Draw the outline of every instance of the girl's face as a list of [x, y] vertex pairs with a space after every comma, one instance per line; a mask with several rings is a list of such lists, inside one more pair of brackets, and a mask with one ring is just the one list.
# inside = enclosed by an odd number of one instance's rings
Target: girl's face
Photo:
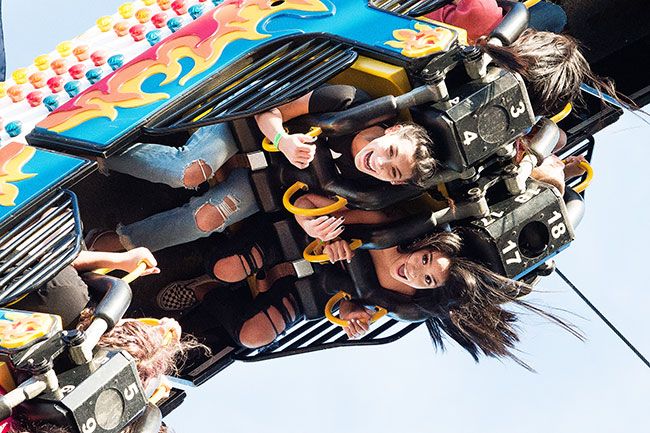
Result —
[[415, 156], [416, 147], [414, 142], [398, 135], [401, 125], [396, 125], [386, 130], [384, 135], [373, 140], [366, 144], [360, 152], [358, 152], [354, 159], [355, 166], [360, 171], [376, 178], [380, 180], [394, 184], [404, 184], [412, 177], [415, 164]]
[[394, 262], [390, 265], [389, 272], [394, 279], [416, 289], [430, 289], [438, 287], [442, 285], [446, 282], [448, 276], [451, 263], [450, 259], [440, 251], [423, 249], [412, 253], [400, 254]]

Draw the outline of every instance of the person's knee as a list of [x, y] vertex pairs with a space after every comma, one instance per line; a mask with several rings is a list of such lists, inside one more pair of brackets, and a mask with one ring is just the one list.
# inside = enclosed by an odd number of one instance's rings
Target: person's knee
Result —
[[226, 282], [231, 283], [240, 281], [247, 277], [249, 272], [244, 263], [238, 255], [235, 255], [220, 259], [214, 264], [213, 271], [215, 277], [220, 280]]
[[201, 160], [196, 160], [189, 164], [185, 169], [183, 173], [183, 184], [185, 188], [191, 188], [189, 189], [197, 188], [201, 184], [209, 179], [212, 175], [212, 169], [205, 161]]
[[214, 204], [207, 202], [199, 207], [195, 214], [195, 220], [197, 228], [201, 231], [207, 233], [218, 231], [223, 231], [230, 216], [239, 210], [239, 201], [234, 197], [228, 194], [221, 202]]
[[278, 333], [283, 332], [286, 326], [279, 312], [274, 306], [267, 309], [273, 323], [270, 322], [268, 317], [262, 311], [245, 322], [240, 331], [239, 336], [240, 343], [244, 346], [250, 348], [258, 348], [269, 344], [273, 342], [277, 336], [276, 329]]

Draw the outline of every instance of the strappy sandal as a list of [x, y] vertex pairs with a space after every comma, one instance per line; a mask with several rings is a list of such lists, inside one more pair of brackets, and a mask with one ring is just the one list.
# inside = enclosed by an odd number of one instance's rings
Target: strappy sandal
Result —
[[156, 297], [156, 305], [161, 309], [165, 311], [183, 311], [193, 307], [199, 303], [198, 299], [195, 292], [195, 289], [209, 282], [215, 282], [212, 278], [207, 275], [203, 275], [192, 279], [183, 281], [176, 281], [171, 283], [159, 291]]
[[[260, 302], [267, 307], [260, 310], [265, 315], [274, 331], [276, 336], [271, 346], [277, 341], [278, 337], [282, 336], [297, 323], [303, 319], [303, 315], [299, 305], [293, 293], [283, 293], [280, 291], [271, 289], [271, 290], [261, 293], [256, 297], [255, 302]], [[275, 307], [280, 314], [284, 322], [284, 331], [279, 331], [271, 317], [269, 311], [270, 307]], [[283, 302], [286, 298], [293, 311], [291, 313]]]
[[[253, 275], [258, 275], [259, 272], [263, 272], [266, 264], [265, 260], [266, 258], [264, 250], [258, 243], [254, 243], [248, 251], [232, 254], [238, 258], [244, 271], [245, 277], [238, 281], [229, 282], [221, 279], [214, 275], [214, 279], [220, 283], [228, 285], [243, 281], [247, 278]], [[256, 251], [260, 258], [260, 266], [258, 266], [254, 256], [254, 251]], [[223, 257], [218, 260], [226, 258], [227, 257]], [[263, 276], [259, 277], [263, 279]]]

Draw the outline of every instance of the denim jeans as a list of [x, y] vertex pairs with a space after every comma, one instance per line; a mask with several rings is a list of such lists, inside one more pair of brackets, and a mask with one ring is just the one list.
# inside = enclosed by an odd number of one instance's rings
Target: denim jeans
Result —
[[[232, 171], [225, 181], [216, 185], [200, 196], [192, 197], [188, 203], [183, 206], [159, 213], [132, 224], [118, 226], [117, 232], [123, 245], [129, 249], [143, 245], [153, 251], [188, 242], [207, 236], [214, 232], [220, 232], [230, 225], [260, 211], [252, 189], [248, 169], [237, 169]], [[112, 157], [105, 161], [105, 166], [112, 170], [157, 183], [163, 183], [173, 187], [184, 187], [183, 178], [186, 167], [193, 162], [200, 160], [209, 165], [212, 172], [218, 170], [238, 149], [227, 124], [218, 124], [198, 129], [183, 147], [177, 148], [156, 144], [136, 144], [120, 155]], [[200, 217], [203, 211], [209, 211], [210, 219]]]
[[[225, 181], [216, 185], [200, 196], [192, 197], [188, 203], [183, 206], [159, 213], [137, 222], [127, 225], [118, 225], [117, 232], [123, 245], [128, 249], [143, 245], [153, 251], [188, 242], [207, 236], [214, 232], [221, 232], [230, 225], [244, 219], [260, 210], [250, 182], [248, 169], [237, 169], [232, 171]], [[220, 216], [215, 224], [207, 228], [198, 224], [197, 215], [204, 206], [212, 206]]]
[[564, 10], [559, 5], [543, 0], [538, 3], [529, 9], [530, 16], [529, 27], [536, 30], [545, 31], [556, 33], [560, 33], [565, 27], [567, 23], [567, 16]]
[[209, 165], [212, 173], [205, 173], [208, 175], [215, 172], [231, 157], [238, 152], [238, 148], [227, 124], [221, 123], [198, 129], [189, 139], [185, 145], [179, 148], [156, 144], [136, 144], [128, 149], [123, 153], [102, 161], [102, 165], [111, 170], [129, 175], [155, 183], [163, 183], [175, 188], [185, 187], [183, 181], [185, 169], [192, 163], [200, 160]]

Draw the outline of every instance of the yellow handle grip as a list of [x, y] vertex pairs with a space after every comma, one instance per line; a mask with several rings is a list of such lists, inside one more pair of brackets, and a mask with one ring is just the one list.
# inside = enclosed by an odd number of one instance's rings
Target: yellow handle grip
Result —
[[170, 395], [172, 389], [170, 384], [163, 380], [163, 381], [156, 389], [149, 398], [149, 403], [156, 405], [162, 400], [166, 398]]
[[577, 193], [580, 193], [586, 189], [592, 181], [594, 173], [593, 169], [589, 163], [583, 161], [578, 165], [586, 171], [586, 176], [585, 180], [574, 187], [574, 191]]
[[528, 0], [523, 2], [526, 7], [526, 8], [530, 9], [533, 6], [540, 2], [542, 0]]
[[[170, 327], [171, 328], [167, 329], [163, 337], [163, 346], [167, 346], [169, 344], [173, 341], [180, 341], [180, 337], [174, 328]], [[160, 319], [154, 318], [147, 317], [143, 318], [138, 318], [134, 320], [150, 326], [160, 326], [162, 322]]]
[[556, 124], [561, 121], [565, 118], [571, 113], [572, 109], [572, 105], [571, 103], [567, 103], [563, 109], [558, 113], [551, 117], [550, 120]]
[[[309, 244], [304, 250], [303, 254], [303, 258], [307, 261], [313, 263], [324, 263], [329, 262], [330, 258], [327, 254], [314, 254], [314, 250], [321, 244], [320, 240], [316, 239]], [[350, 249], [354, 251], [362, 245], [362, 241], [359, 239], [353, 239], [350, 244]]]
[[[128, 274], [123, 277], [122, 280], [129, 284], [142, 275], [147, 268], [147, 264], [142, 260], [137, 266], [135, 270]], [[92, 272], [100, 274], [105, 275], [113, 271], [112, 269], [106, 268], [100, 268]]]
[[[327, 303], [325, 307], [325, 315], [328, 320], [332, 323], [341, 327], [346, 327], [349, 325], [348, 321], [339, 318], [335, 316], [332, 311], [337, 303], [342, 300], [347, 300], [351, 299], [351, 296], [345, 292], [340, 291], [330, 298]], [[376, 312], [371, 318], [369, 323], [372, 323], [378, 320], [387, 314], [388, 311], [382, 307], [376, 306]]]
[[[279, 152], [279, 149], [275, 147], [271, 141], [271, 140], [266, 137], [265, 136], [262, 142], [262, 148], [268, 152]], [[305, 134], [312, 137], [316, 137], [320, 135], [322, 133], [322, 129], [319, 127], [311, 127], [309, 131]], [[285, 131], [287, 131], [286, 128]]]
[[306, 209], [297, 207], [290, 202], [295, 193], [301, 190], [307, 191], [309, 189], [307, 185], [298, 181], [286, 190], [283, 196], [283, 205], [289, 212], [295, 215], [314, 217], [326, 215], [337, 211], [343, 208], [347, 203], [347, 199], [337, 196], [337, 201], [330, 205], [319, 208], [312, 208]]

